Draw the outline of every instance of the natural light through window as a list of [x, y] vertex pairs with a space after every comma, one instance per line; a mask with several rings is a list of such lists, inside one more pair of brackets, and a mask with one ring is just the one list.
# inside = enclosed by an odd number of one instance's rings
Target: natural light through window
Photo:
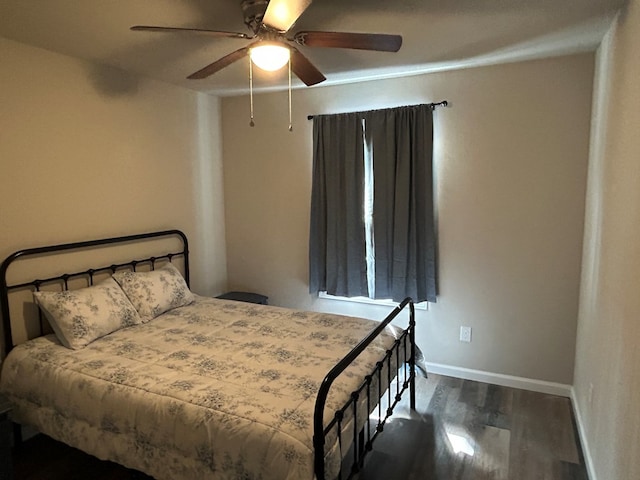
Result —
[[449, 441], [450, 445], [452, 449], [455, 454], [462, 453], [469, 456], [473, 456], [475, 452], [474, 448], [466, 437], [448, 432], [447, 433], [447, 437]]
[[363, 118], [362, 123], [364, 154], [364, 188], [363, 209], [365, 232], [365, 243], [367, 275], [367, 282], [369, 297], [375, 299], [375, 251], [374, 228], [373, 218], [374, 194], [374, 186], [373, 163], [372, 147], [366, 140], [366, 124]]

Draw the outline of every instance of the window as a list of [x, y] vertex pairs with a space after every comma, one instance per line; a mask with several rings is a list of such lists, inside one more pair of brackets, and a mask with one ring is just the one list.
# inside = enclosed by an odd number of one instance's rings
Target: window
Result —
[[392, 300], [398, 303], [408, 296], [417, 302], [436, 300], [436, 266], [433, 203], [432, 148], [432, 105], [421, 105], [409, 107], [314, 117], [314, 155], [309, 256], [310, 290], [313, 294], [325, 291], [330, 295]]
[[[327, 292], [319, 292], [318, 295], [319, 298], [332, 300], [343, 301], [367, 304], [383, 306], [395, 307], [399, 305], [399, 302], [395, 302], [390, 299], [374, 299], [367, 297], [345, 297], [328, 294]], [[423, 310], [428, 310], [428, 302], [424, 301], [426, 302], [415, 303], [414, 306], [416, 309]]]

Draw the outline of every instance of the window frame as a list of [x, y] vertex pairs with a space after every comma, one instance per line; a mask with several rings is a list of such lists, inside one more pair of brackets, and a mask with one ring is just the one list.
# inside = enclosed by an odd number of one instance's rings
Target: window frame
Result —
[[[396, 307], [400, 304], [390, 299], [374, 299], [362, 296], [354, 297], [346, 297], [328, 294], [326, 291], [318, 292], [318, 298], [330, 300], [373, 305], [380, 306]], [[429, 310], [429, 302], [427, 301], [414, 304], [415, 309], [427, 311]]]

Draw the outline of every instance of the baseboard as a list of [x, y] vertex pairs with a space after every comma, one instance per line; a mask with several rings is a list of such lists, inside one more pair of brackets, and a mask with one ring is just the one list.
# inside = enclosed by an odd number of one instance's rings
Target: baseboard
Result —
[[571, 397], [572, 389], [571, 385], [526, 378], [459, 367], [427, 362], [427, 371], [443, 375], [470, 380], [479, 381], [503, 386], [527, 390], [566, 397]]
[[572, 404], [577, 428], [584, 460], [586, 467], [589, 480], [597, 480], [591, 454], [591, 450], [588, 443], [586, 433], [584, 429], [583, 415], [581, 411], [575, 395], [575, 389], [571, 388], [571, 400]]

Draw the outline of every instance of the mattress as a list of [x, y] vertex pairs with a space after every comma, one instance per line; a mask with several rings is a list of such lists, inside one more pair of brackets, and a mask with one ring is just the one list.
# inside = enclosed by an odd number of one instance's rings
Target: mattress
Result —
[[[313, 412], [317, 390], [326, 373], [378, 323], [364, 319], [197, 297], [195, 303], [166, 312], [150, 322], [118, 330], [93, 342], [79, 351], [63, 347], [53, 335], [37, 338], [14, 348], [3, 363], [0, 389], [14, 403], [14, 420], [33, 426], [52, 437], [99, 457], [148, 473], [158, 479], [313, 479]], [[336, 380], [328, 399], [324, 421], [330, 420], [395, 341], [396, 332], [390, 327]], [[346, 444], [329, 435], [326, 451], [327, 478], [335, 477], [340, 467], [340, 456]]]

